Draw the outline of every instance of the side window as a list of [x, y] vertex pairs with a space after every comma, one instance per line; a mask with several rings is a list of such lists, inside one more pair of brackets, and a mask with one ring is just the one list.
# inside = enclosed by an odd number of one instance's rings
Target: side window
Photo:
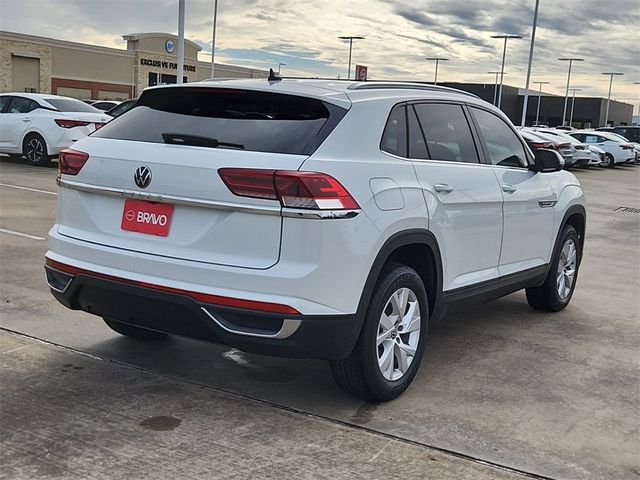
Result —
[[588, 143], [590, 142], [586, 142], [586, 135], [582, 134], [573, 134], [572, 136], [577, 140], [583, 143]]
[[413, 107], [408, 107], [407, 113], [408, 119], [409, 141], [408, 148], [409, 158], [418, 159], [429, 159], [429, 157], [424, 136]]
[[9, 102], [10, 104], [11, 97], [9, 96], [0, 96], [0, 113], [6, 113]]
[[473, 113], [485, 142], [491, 164], [500, 166], [515, 167], [524, 167], [528, 165], [527, 159], [523, 145], [519, 138], [505, 122], [497, 116], [484, 110], [472, 108]]
[[430, 159], [437, 160], [478, 163], [479, 159], [471, 131], [463, 110], [461, 106], [449, 104], [416, 104], [414, 106], [417, 117], [425, 137], [428, 154]]
[[22, 97], [13, 97], [10, 103], [8, 113], [29, 113], [37, 107], [37, 103], [29, 99]]
[[406, 110], [404, 105], [397, 105], [392, 110], [389, 116], [381, 141], [381, 150], [396, 155], [403, 157], [407, 157], [407, 141]]

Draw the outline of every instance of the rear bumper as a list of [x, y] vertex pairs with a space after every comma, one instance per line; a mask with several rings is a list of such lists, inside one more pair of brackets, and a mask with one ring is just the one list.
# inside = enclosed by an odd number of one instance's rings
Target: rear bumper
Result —
[[337, 359], [346, 358], [351, 352], [360, 333], [354, 315], [306, 315], [258, 311], [202, 302], [186, 293], [170, 292], [165, 288], [148, 284], [141, 286], [135, 285], [127, 280], [103, 276], [84, 271], [74, 274], [46, 265], [47, 281], [55, 298], [68, 308], [87, 312], [97, 316], [110, 318], [135, 326], [182, 336], [228, 345], [247, 352], [297, 358]]

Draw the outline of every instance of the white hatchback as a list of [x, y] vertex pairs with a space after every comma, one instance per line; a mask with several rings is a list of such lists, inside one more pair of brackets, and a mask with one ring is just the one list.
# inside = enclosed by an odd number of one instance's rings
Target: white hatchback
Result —
[[586, 217], [583, 192], [574, 174], [563, 170], [558, 152], [542, 149], [532, 153], [502, 111], [472, 95], [443, 87], [416, 84], [272, 79], [232, 80], [147, 88], [132, 109], [61, 153], [57, 221], [50, 231], [45, 273], [53, 295], [65, 306], [100, 316], [114, 331], [132, 337], [150, 339], [176, 334], [227, 344], [246, 351], [285, 356], [329, 359], [336, 382], [352, 394], [379, 401], [395, 398], [410, 385], [420, 363], [431, 323], [442, 317], [448, 305], [473, 300], [484, 302], [524, 288], [531, 307], [553, 312], [567, 307], [574, 291], [583, 248]]
[[0, 95], [0, 153], [4, 153], [17, 157], [23, 156], [33, 164], [41, 166], [45, 165], [62, 150], [70, 146], [76, 141], [99, 128], [109, 121], [110, 117], [103, 112], [81, 101], [72, 98], [54, 95], [22, 93], [7, 93]]

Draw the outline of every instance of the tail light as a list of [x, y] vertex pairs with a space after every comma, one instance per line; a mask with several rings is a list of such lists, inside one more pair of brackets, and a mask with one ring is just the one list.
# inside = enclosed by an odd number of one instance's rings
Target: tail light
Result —
[[103, 127], [106, 123], [95, 122], [95, 129], [97, 130]]
[[59, 119], [54, 119], [55, 123], [59, 126], [63, 128], [72, 128], [80, 126], [86, 126], [90, 124], [91, 122], [75, 120]]
[[246, 197], [279, 200], [283, 207], [320, 210], [334, 210], [355, 209], [359, 208], [358, 204], [345, 188], [334, 178], [328, 174], [312, 172], [286, 171], [251, 169], [223, 168], [218, 171], [223, 181], [233, 194]]
[[532, 150], [545, 149], [549, 149], [553, 148], [553, 144], [549, 143], [541, 142], [529, 142], [529, 145]]
[[585, 145], [575, 145], [575, 149], [578, 150], [587, 150], [588, 147]]
[[570, 143], [561, 143], [563, 144], [558, 144], [556, 147], [557, 150], [564, 150], [572, 148]]
[[621, 147], [626, 150], [633, 150], [634, 148], [635, 147], [631, 144], [621, 144]]
[[83, 167], [89, 158], [89, 154], [87, 153], [71, 149], [65, 149], [60, 152], [58, 162], [59, 170], [59, 174], [73, 175], [77, 175]]

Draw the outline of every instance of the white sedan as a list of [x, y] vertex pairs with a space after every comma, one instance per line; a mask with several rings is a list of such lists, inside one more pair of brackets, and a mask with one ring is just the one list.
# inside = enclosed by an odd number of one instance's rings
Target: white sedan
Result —
[[18, 157], [23, 156], [33, 164], [41, 166], [45, 165], [62, 150], [81, 138], [91, 133], [109, 121], [110, 117], [103, 112], [73, 98], [51, 95], [23, 93], [8, 93], [0, 95], [0, 152]]
[[635, 161], [635, 152], [633, 144], [625, 140], [624, 138], [612, 133], [603, 131], [573, 131], [568, 134], [584, 143], [591, 145], [595, 145], [601, 148], [605, 151], [605, 158], [601, 166], [612, 168], [617, 164], [629, 163]]

